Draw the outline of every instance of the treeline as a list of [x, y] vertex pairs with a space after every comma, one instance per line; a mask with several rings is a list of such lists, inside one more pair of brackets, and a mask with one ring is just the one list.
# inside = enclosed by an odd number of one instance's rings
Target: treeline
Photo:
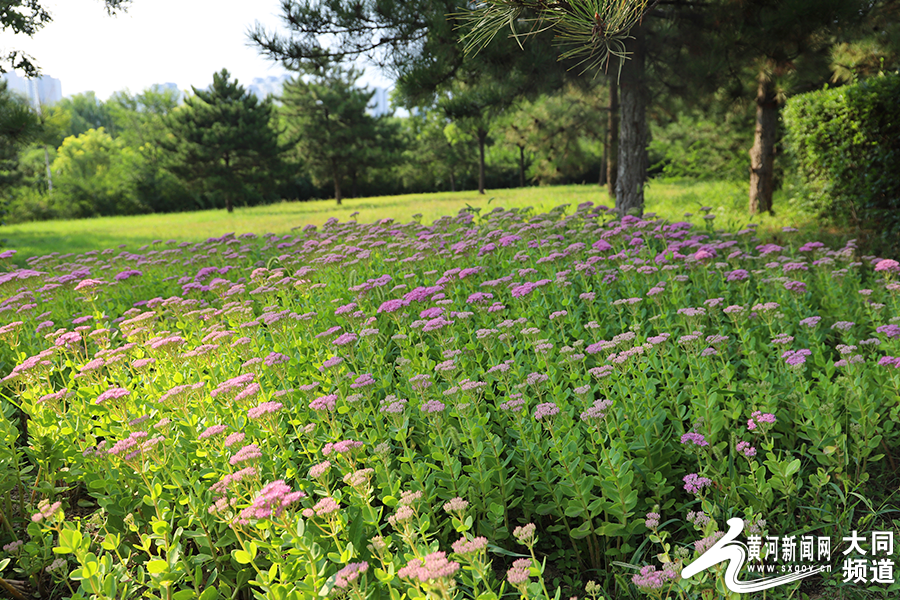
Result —
[[[320, 76], [295, 77], [287, 82], [280, 96], [259, 100], [222, 71], [208, 90], [196, 90], [182, 98], [176, 90], [154, 87], [137, 94], [118, 92], [104, 102], [91, 93], [74, 95], [34, 115], [37, 125], [26, 142], [6, 149], [0, 168], [6, 223], [35, 220], [180, 211], [253, 205], [275, 201], [474, 189], [479, 188], [479, 132], [485, 132], [484, 186], [494, 188], [573, 182], [605, 183], [606, 97], [602, 85], [570, 85], [556, 93], [521, 100], [488, 118], [449, 117], [442, 97], [431, 106], [414, 109], [408, 116], [373, 116], [366, 110], [374, 93], [355, 85], [359, 73], [335, 68]], [[25, 103], [9, 91], [1, 91], [0, 103]]]

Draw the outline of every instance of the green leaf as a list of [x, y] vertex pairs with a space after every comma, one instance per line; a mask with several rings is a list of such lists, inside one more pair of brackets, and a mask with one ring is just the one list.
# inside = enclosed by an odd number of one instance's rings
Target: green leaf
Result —
[[219, 598], [219, 594], [218, 590], [214, 587], [210, 586], [203, 591], [199, 597], [199, 600], [216, 600]]
[[148, 572], [154, 575], [162, 573], [168, 570], [168, 563], [164, 560], [153, 560], [148, 562], [146, 566]]
[[248, 552], [238, 549], [232, 550], [232, 557], [240, 564], [249, 564], [253, 560], [251, 556]]

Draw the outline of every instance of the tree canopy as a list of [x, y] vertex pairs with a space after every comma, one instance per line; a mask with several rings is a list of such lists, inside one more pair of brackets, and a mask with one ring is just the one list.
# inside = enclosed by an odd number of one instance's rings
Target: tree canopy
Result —
[[356, 69], [344, 69], [335, 65], [306, 78], [298, 77], [284, 85], [281, 110], [289, 137], [304, 164], [310, 171], [315, 182], [320, 185], [330, 182], [333, 186], [335, 200], [340, 204], [344, 194], [344, 181], [350, 179], [353, 183], [368, 169], [388, 161], [396, 148], [396, 133], [385, 119], [368, 115], [366, 109], [374, 93], [354, 86], [360, 74]]
[[207, 90], [193, 89], [194, 95], [185, 99], [185, 103], [168, 116], [170, 135], [162, 144], [169, 153], [167, 168], [188, 184], [195, 192], [203, 194], [216, 206], [224, 205], [231, 213], [235, 203], [253, 197], [272, 195], [275, 185], [272, 175], [280, 170], [280, 157], [284, 149], [278, 144], [278, 134], [272, 126], [273, 108], [271, 99], [260, 101], [235, 80], [231, 81], [229, 72], [225, 69], [213, 75], [213, 85]]

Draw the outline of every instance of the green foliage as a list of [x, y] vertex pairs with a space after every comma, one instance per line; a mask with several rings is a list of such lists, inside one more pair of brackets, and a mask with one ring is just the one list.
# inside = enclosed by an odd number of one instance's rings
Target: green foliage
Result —
[[62, 197], [52, 199], [61, 215], [72, 218], [121, 214], [135, 214], [146, 210], [137, 203], [130, 189], [130, 177], [135, 165], [140, 159], [135, 150], [126, 146], [100, 128], [90, 130], [76, 137], [69, 137], [64, 140], [51, 167], [54, 174], [55, 191]]
[[[893, 272], [876, 272], [847, 245], [814, 264], [789, 233], [778, 251], [762, 245], [752, 230], [724, 234], [702, 217], [691, 223], [614, 219], [592, 203], [557, 207], [541, 214], [488, 201], [421, 225], [386, 219], [373, 223], [333, 220], [282, 239], [232, 234], [177, 248], [175, 241], [148, 254], [91, 252], [89, 256], [46, 256], [29, 262], [34, 270], [0, 275], [4, 308], [18, 319], [0, 328], [0, 391], [27, 416], [28, 443], [11, 460], [1, 444], [10, 432], [0, 419], [0, 475], [13, 480], [25, 465], [32, 467], [31, 494], [19, 495], [13, 531], [0, 533], [0, 544], [24, 542], [7, 557], [14, 577], [71, 586], [69, 597], [102, 599], [254, 597], [317, 600], [340, 590], [338, 573], [359, 575], [345, 596], [356, 600], [552, 598], [599, 594], [592, 577], [612, 599], [637, 595], [632, 577], [642, 565], [672, 564], [676, 573], [701, 553], [698, 543], [738, 516], [767, 536], [823, 535], [837, 542], [852, 531], [892, 530], [894, 459], [883, 453], [900, 444], [899, 371], [877, 362], [899, 351]], [[691, 600], [721, 598], [722, 568], [650, 593]], [[775, 253], [804, 290], [790, 290], [757, 266]], [[451, 568], [425, 582], [409, 577], [416, 559], [429, 556]], [[803, 348], [808, 359], [789, 366], [781, 352]], [[423, 325], [422, 309], [432, 312], [468, 307]], [[797, 590], [781, 587], [766, 598], [788, 600]], [[728, 281], [723, 270], [742, 269], [746, 280]], [[686, 487], [690, 475], [706, 478], [708, 486]], [[79, 327], [64, 334], [45, 321]], [[281, 243], [305, 248], [288, 255]], [[501, 286], [511, 271], [520, 282]], [[670, 268], [652, 267], [660, 255]], [[900, 589], [884, 584], [884, 598]], [[671, 250], [676, 243], [692, 260]]]
[[367, 114], [366, 109], [374, 93], [353, 85], [361, 73], [353, 69], [347, 70], [335, 66], [330, 69], [311, 76], [307, 82], [300, 77], [286, 83], [283, 89], [281, 112], [288, 139], [317, 186], [333, 185], [335, 199], [340, 203], [344, 194], [344, 184], [348, 180], [356, 187], [371, 169], [388, 167], [400, 153], [398, 131], [395, 122], [382, 116], [377, 118]]
[[273, 106], [270, 98], [261, 102], [236, 81], [230, 81], [228, 71], [224, 69], [213, 76], [213, 84], [208, 91], [194, 89], [194, 95], [186, 98], [185, 104], [170, 113], [167, 120], [171, 135], [162, 142], [162, 147], [168, 152], [165, 163], [168, 170], [177, 176], [195, 192], [203, 195], [213, 206], [225, 206], [230, 213], [235, 204], [250, 204], [273, 199], [275, 184], [272, 174], [281, 171], [280, 155], [284, 149], [278, 145], [277, 132], [272, 128]]
[[543, 95], [529, 102], [523, 102], [516, 111], [505, 115], [500, 126], [504, 132], [506, 142], [527, 151], [531, 160], [527, 172], [528, 179], [541, 185], [583, 180], [590, 175], [594, 182], [602, 161], [607, 115], [604, 109], [608, 101], [604, 89], [599, 86], [586, 88], [570, 85], [556, 93]]
[[751, 115], [746, 112], [740, 115], [724, 115], [708, 109], [707, 115], [698, 111], [685, 110], [676, 114], [671, 121], [655, 125], [648, 151], [650, 155], [650, 174], [668, 177], [687, 177], [702, 180], [746, 180], [750, 165], [748, 151], [752, 144], [753, 131]]
[[62, 137], [77, 136], [91, 129], [103, 128], [109, 135], [114, 136], [118, 135], [118, 126], [110, 110], [110, 105], [97, 98], [94, 92], [90, 91], [85, 93], [72, 95], [63, 99], [57, 104], [58, 108], [69, 114], [69, 121], [68, 126], [62, 130]]
[[788, 143], [804, 186], [806, 200], [826, 218], [839, 222], [846, 221], [874, 232], [883, 250], [897, 252], [900, 248], [900, 107], [900, 73], [865, 80], [849, 86], [804, 94], [790, 100], [785, 110], [784, 119], [788, 132]]

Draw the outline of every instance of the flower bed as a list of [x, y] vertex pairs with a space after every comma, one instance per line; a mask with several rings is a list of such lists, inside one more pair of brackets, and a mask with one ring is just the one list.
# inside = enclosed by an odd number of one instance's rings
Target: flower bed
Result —
[[[876, 509], [892, 502], [885, 483], [896, 476], [900, 371], [900, 267], [895, 261], [857, 256], [853, 245], [832, 251], [819, 244], [762, 244], [752, 228], [731, 233], [650, 219], [614, 218], [589, 203], [540, 215], [498, 209], [480, 217], [465, 211], [430, 225], [335, 221], [288, 236], [227, 235], [196, 244], [157, 244], [136, 253], [107, 250], [76, 256], [43, 256], [0, 276], [0, 347], [6, 396], [27, 418], [27, 446], [16, 440], [12, 408], [5, 404], [3, 476], [6, 571], [51, 595], [104, 598], [318, 597], [345, 593], [357, 598], [551, 596], [553, 591], [616, 598], [641, 591], [656, 596], [718, 594], [725, 566], [688, 580], [680, 570], [721, 538], [727, 519], [740, 516], [752, 531], [850, 533], [864, 514], [868, 524], [887, 523]], [[837, 569], [819, 585], [843, 583]], [[771, 592], [792, 594], [800, 582]], [[34, 514], [26, 529], [15, 519]]]

